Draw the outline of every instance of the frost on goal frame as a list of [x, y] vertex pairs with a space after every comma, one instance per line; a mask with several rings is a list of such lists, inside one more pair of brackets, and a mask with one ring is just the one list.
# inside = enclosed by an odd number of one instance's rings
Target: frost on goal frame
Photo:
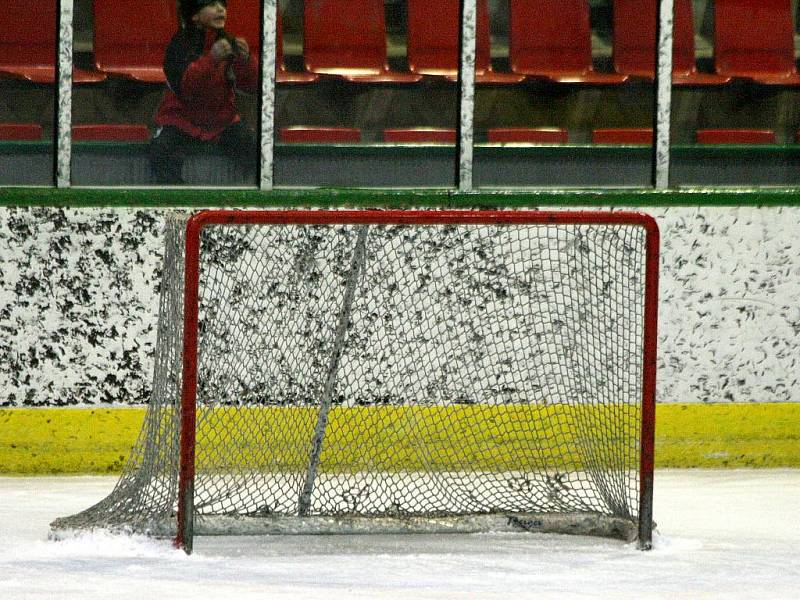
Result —
[[519, 530], [588, 534], [635, 540], [645, 549], [651, 542], [659, 230], [650, 216], [622, 212], [293, 210], [289, 211], [205, 211], [191, 217], [173, 214], [167, 221], [152, 395], [142, 430], [115, 490], [96, 506], [53, 522], [53, 529], [105, 527], [176, 538], [176, 544], [191, 552], [194, 535]]

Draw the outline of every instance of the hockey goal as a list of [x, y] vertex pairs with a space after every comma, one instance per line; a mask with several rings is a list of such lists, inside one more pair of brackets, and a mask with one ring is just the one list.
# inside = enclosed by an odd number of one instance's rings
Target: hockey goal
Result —
[[54, 529], [96, 527], [121, 528], [174, 538], [189, 553], [195, 534], [405, 532], [520, 530], [590, 534], [635, 540], [645, 549], [651, 544], [658, 251], [658, 228], [649, 216], [618, 212], [297, 210], [293, 211], [210, 211], [168, 218], [152, 396], [142, 431], [117, 486], [109, 497], [84, 512], [54, 521]]

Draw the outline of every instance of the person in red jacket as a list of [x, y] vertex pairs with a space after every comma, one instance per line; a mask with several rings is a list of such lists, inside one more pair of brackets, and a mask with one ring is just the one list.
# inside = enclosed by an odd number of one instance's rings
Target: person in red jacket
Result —
[[226, 0], [180, 0], [180, 9], [182, 24], [170, 42], [165, 53], [164, 70], [167, 80], [167, 89], [157, 111], [155, 119], [156, 130], [150, 144], [150, 165], [155, 182], [161, 184], [181, 184], [183, 160], [188, 149], [209, 144], [218, 144], [225, 153], [233, 157], [249, 176], [254, 176], [257, 160], [257, 139], [254, 131], [243, 123], [236, 102], [236, 91], [256, 92], [258, 87], [258, 65], [244, 39], [231, 37], [224, 29], [227, 13]]

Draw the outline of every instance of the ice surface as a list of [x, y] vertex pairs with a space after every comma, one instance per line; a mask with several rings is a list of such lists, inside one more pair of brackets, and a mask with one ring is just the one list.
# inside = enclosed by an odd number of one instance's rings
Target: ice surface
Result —
[[377, 536], [279, 536], [239, 538], [197, 538], [191, 558], [172, 548], [169, 542], [99, 533], [81, 535], [56, 542], [47, 540], [49, 522], [57, 516], [73, 513], [104, 497], [115, 484], [115, 477], [45, 478], [0, 478], [0, 598], [9, 600], [47, 598], [156, 600], [183, 597], [234, 600], [254, 598], [415, 598], [727, 598], [800, 598], [800, 521], [797, 516], [800, 493], [800, 470], [737, 471], [687, 471], [660, 471], [656, 473], [655, 509], [658, 531], [653, 552], [644, 553], [625, 543], [593, 538], [516, 534]]

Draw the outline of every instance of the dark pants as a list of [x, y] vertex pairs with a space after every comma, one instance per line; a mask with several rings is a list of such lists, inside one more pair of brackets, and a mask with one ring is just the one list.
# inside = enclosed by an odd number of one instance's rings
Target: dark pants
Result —
[[255, 133], [240, 121], [225, 129], [217, 140], [206, 142], [193, 137], [173, 126], [164, 126], [158, 129], [150, 143], [149, 152], [151, 171], [154, 183], [172, 185], [183, 184], [182, 171], [184, 159], [188, 151], [205, 147], [211, 144], [219, 145], [225, 153], [233, 158], [247, 179], [255, 179], [258, 146]]

